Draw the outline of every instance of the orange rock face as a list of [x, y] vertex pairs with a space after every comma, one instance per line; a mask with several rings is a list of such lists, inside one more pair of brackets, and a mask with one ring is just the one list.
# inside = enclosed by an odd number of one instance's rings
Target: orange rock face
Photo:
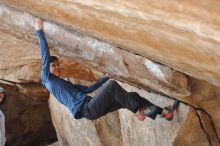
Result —
[[220, 15], [220, 2], [216, 0], [193, 0], [185, 2], [179, 1], [172, 1], [166, 0], [159, 3], [156, 1], [149, 0], [133, 1], [115, 1], [109, 0], [102, 2], [95, 0], [91, 1], [65, 0], [66, 1], [54, 0], [49, 2], [41, 0], [36, 2], [35, 0], [1, 0], [2, 3], [33, 14], [60, 24], [66, 26], [71, 29], [82, 31], [87, 34], [98, 38], [101, 40], [114, 44], [122, 48], [167, 65], [175, 69], [197, 78], [205, 80], [215, 85], [220, 86], [220, 55], [219, 51], [220, 47]]

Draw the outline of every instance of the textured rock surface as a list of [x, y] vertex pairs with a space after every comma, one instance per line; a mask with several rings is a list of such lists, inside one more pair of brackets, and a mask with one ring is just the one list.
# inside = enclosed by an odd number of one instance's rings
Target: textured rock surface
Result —
[[[144, 123], [137, 121], [135, 122], [134, 118], [130, 112], [126, 111], [120, 111], [120, 115], [123, 139], [125, 145], [131, 146], [134, 145], [149, 145], [149, 146], [153, 145], [157, 146], [158, 145], [177, 145], [175, 146], [184, 145], [209, 145], [206, 134], [200, 125], [198, 116], [195, 114], [198, 112], [202, 121], [203, 125], [210, 136], [210, 140], [212, 145], [219, 145], [219, 140], [215, 132], [215, 130], [210, 120], [204, 112], [198, 111], [183, 104], [181, 104], [175, 118], [174, 118], [172, 122], [168, 122], [163, 119], [158, 118], [154, 121], [147, 119]], [[202, 90], [208, 94], [213, 93], [213, 95], [206, 98], [215, 100], [216, 104], [220, 104], [218, 98], [213, 98], [213, 96], [219, 96], [219, 89], [203, 81], [193, 80], [190, 85], [192, 86], [191, 92], [193, 93], [192, 98], [195, 100], [203, 99], [205, 94], [197, 91]], [[141, 96], [145, 97], [154, 103], [163, 107], [171, 103], [171, 100], [152, 93], [146, 93], [146, 91], [135, 88], [126, 84], [120, 84], [129, 91], [137, 91]], [[218, 117], [218, 105], [214, 105], [216, 110], [211, 112], [203, 106], [197, 106], [202, 107], [210, 114], [211, 114], [214, 119]], [[207, 100], [202, 101], [207, 104], [213, 101]], [[216, 128], [219, 124], [214, 120]], [[209, 86], [210, 90], [204, 90]], [[188, 103], [192, 104], [194, 103], [189, 101]]]
[[[220, 85], [219, 23], [219, 1], [192, 0], [187, 2], [173, 1], [164, 1], [159, 3], [155, 1], [118, 1], [114, 3], [110, 1], [86, 1], [68, 0], [64, 1], [56, 0], [48, 2], [41, 0], [37, 1], [29, 0], [0, 0], [0, 3], [8, 4], [19, 9], [10, 8], [5, 5], [0, 4], [0, 79], [11, 81], [11, 85], [1, 83], [10, 93], [8, 102], [3, 108], [6, 112], [8, 126], [6, 128], [8, 138], [11, 145], [25, 145], [31, 141], [35, 143], [51, 140], [53, 135], [44, 130], [53, 131], [49, 128], [49, 115], [46, 90], [40, 86], [40, 56], [36, 38], [33, 30], [34, 18], [31, 13], [52, 21], [46, 21], [44, 27], [49, 43], [52, 54], [61, 57], [62, 76], [78, 83], [94, 81], [106, 72], [114, 74], [116, 79], [141, 88], [140, 89], [121, 83], [127, 90], [137, 91], [141, 95], [162, 106], [166, 105], [172, 100], [162, 96], [147, 92], [146, 89], [176, 97], [192, 106], [181, 104], [180, 109], [173, 121], [169, 123], [158, 117], [156, 121], [147, 119], [143, 122], [137, 121], [131, 113], [125, 110], [113, 113], [95, 121], [89, 121], [84, 119], [76, 121], [67, 109], [58, 103], [54, 98], [50, 97], [50, 105], [53, 122], [57, 132], [59, 143], [64, 146], [69, 145], [141, 145], [155, 146], [160, 145], [174, 145], [178, 146], [193, 145], [197, 146], [220, 145], [220, 121], [219, 117], [220, 105], [220, 88], [213, 85]], [[183, 72], [193, 77], [208, 81], [201, 81], [184, 75], [176, 70]], [[162, 64], [169, 65], [172, 69]], [[11, 110], [11, 105], [16, 108]], [[153, 60], [160, 62], [156, 64]], [[20, 131], [25, 131], [22, 135]]]
[[[8, 93], [8, 99], [3, 108], [6, 118], [6, 131], [8, 144], [11, 146], [30, 146], [28, 145], [37, 146], [44, 145], [52, 142], [56, 140], [56, 134], [54, 128], [52, 124], [50, 113], [48, 106], [48, 93], [46, 89], [42, 85], [40, 82], [40, 68], [41, 64], [39, 48], [35, 45], [0, 31], [0, 42], [1, 46], [0, 59], [0, 86], [5, 88]], [[62, 59], [60, 64], [67, 67], [61, 71], [62, 75], [66, 77], [73, 77], [90, 81], [94, 81], [96, 78], [92, 72], [87, 68], [77, 63], [70, 62], [66, 59]], [[4, 80], [8, 82], [12, 84], [7, 84]], [[69, 70], [70, 67], [73, 70]]]
[[191, 76], [209, 81], [211, 83], [220, 86], [220, 52], [219, 54], [220, 44], [220, 14], [220, 2], [216, 0], [192, 0], [183, 2], [181, 1], [173, 1], [165, 0], [159, 3], [156, 1], [149, 0], [131, 1], [117, 1], [109, 0], [105, 1], [93, 0], [94, 1], [87, 0], [83, 1], [75, 0], [64, 0], [66, 1], [54, 0], [49, 2], [42, 0], [38, 1], [32, 0], [0, 0], [3, 3], [19, 9], [58, 23], [67, 26], [72, 29], [81, 31], [105, 41], [110, 42], [130, 51], [167, 65]]
[[[121, 146], [123, 145], [130, 146], [137, 145], [156, 146], [160, 145], [167, 146], [173, 146], [171, 145], [180, 146], [191, 145], [200, 146], [202, 145], [207, 146], [209, 145], [209, 141], [204, 131], [201, 127], [198, 115], [195, 113], [198, 112], [202, 121], [202, 123], [209, 135], [212, 145], [220, 145], [211, 123], [209, 119], [205, 113], [196, 111], [195, 109], [181, 103], [179, 110], [173, 120], [174, 121], [169, 122], [163, 119], [158, 116], [155, 121], [147, 119], [143, 122], [137, 120], [134, 114], [125, 109], [112, 113], [108, 114], [104, 117], [93, 121], [89, 121], [85, 119], [77, 120], [73, 119], [71, 113], [64, 106], [60, 105], [54, 97], [50, 97], [50, 107], [52, 115], [53, 122], [56, 128], [60, 145], [117, 145]], [[154, 103], [163, 107], [173, 102], [172, 100], [165, 97], [144, 91], [128, 85], [123, 83], [119, 83], [128, 91], [136, 91], [142, 96], [148, 99]], [[198, 97], [199, 94], [195, 92]], [[217, 125], [219, 123], [214, 123]], [[217, 114], [215, 117], [217, 118]]]
[[[32, 82], [39, 83], [40, 81], [40, 76], [41, 62], [40, 53], [38, 45], [32, 44], [26, 41], [0, 31], [0, 42], [1, 46], [0, 57], [0, 78], [6, 80], [8, 80], [12, 82], [21, 83], [27, 83]], [[60, 60], [60, 65], [64, 67], [65, 66], [66, 67], [61, 69], [61, 75], [67, 77], [72, 77], [85, 80], [92, 81], [96, 80], [97, 78], [89, 69], [84, 67], [83, 65], [64, 58]]]
[[[154, 121], [147, 119], [143, 122], [138, 121], [134, 115], [130, 112], [126, 110], [122, 110], [118, 113], [116, 112], [108, 114], [104, 117], [94, 121], [90, 121], [85, 119], [75, 120], [69, 111], [64, 106], [60, 105], [58, 101], [51, 95], [49, 103], [52, 115], [52, 119], [57, 131], [60, 145], [66, 146], [77, 145], [116, 145], [120, 146], [124, 145], [128, 146], [139, 145], [146, 145], [150, 146], [157, 145], [171, 145], [175, 138], [181, 126], [186, 120], [188, 112], [188, 107], [181, 104], [180, 111], [172, 122], [168, 122], [163, 119], [158, 118]], [[164, 97], [135, 88], [125, 84], [121, 84], [125, 89], [129, 91], [136, 91], [146, 98], [148, 98], [153, 102], [163, 107], [172, 102], [172, 100], [164, 98]], [[169, 137], [169, 139], [166, 138]]]
[[5, 84], [5, 82], [0, 82], [0, 86], [5, 88], [7, 92], [8, 97], [4, 105], [1, 106], [6, 118], [6, 133], [7, 141], [9, 146], [43, 146], [52, 142], [56, 141], [56, 134], [53, 126], [51, 120], [50, 113], [47, 102], [48, 94], [46, 90], [39, 84], [30, 83], [22, 84]]
[[57, 132], [58, 140], [60, 144], [61, 145], [65, 146], [76, 145], [81, 145], [85, 146], [90, 145], [94, 146], [97, 145], [97, 146], [102, 144], [98, 138], [96, 130], [92, 122], [84, 119], [83, 120], [79, 120], [79, 122], [76, 122], [73, 117], [72, 114], [53, 97], [50, 97], [50, 102], [49, 100], [50, 106], [52, 119]]
[[[220, 118], [219, 114], [220, 108], [220, 88], [218, 88], [204, 81], [194, 79], [190, 79], [190, 85], [192, 93], [192, 95], [188, 97], [185, 98], [186, 101], [190, 103], [195, 105], [197, 107], [202, 108], [212, 117], [212, 121], [215, 129], [214, 130], [212, 126], [210, 127], [204, 127], [209, 131], [207, 131], [210, 135], [215, 143], [219, 142], [220, 145]], [[206, 117], [208, 116], [203, 114], [205, 113], [201, 113], [202, 115], [202, 119], [204, 119], [203, 123], [210, 123], [210, 118]]]
[[60, 146], [58, 142], [55, 142], [55, 143], [48, 145], [46, 146]]
[[[51, 121], [50, 112], [48, 106], [48, 93], [46, 89], [42, 85], [40, 82], [40, 64], [38, 48], [32, 44], [26, 42], [18, 39], [10, 35], [0, 32], [0, 42], [1, 46], [0, 53], [0, 86], [5, 88], [7, 92], [8, 97], [5, 103], [2, 108], [5, 114], [6, 118], [6, 133], [7, 141], [9, 146], [43, 146], [52, 142], [56, 140], [56, 133]], [[8, 83], [1, 80], [6, 80], [12, 83], [10, 84], [6, 84]]]
[[5, 34], [7, 33], [0, 32], [0, 42], [1, 46], [0, 59], [0, 78], [2, 79], [9, 80], [13, 82], [21, 83], [30, 82], [40, 82], [40, 74], [36, 74], [40, 72], [40, 63], [41, 63], [40, 59], [40, 55], [39, 48], [36, 46], [25, 41], [18, 39], [11, 35]]
[[[162, 145], [167, 146], [171, 146], [177, 135], [182, 124], [188, 120], [187, 116], [189, 111], [187, 110], [189, 110], [187, 106], [182, 105], [181, 104], [180, 109], [175, 118], [174, 118], [172, 122], [169, 122], [163, 119], [158, 116], [155, 121], [151, 120], [152, 119], [147, 119], [143, 122], [137, 120], [132, 113], [126, 110], [121, 110], [120, 113], [120, 119], [122, 127], [122, 132], [124, 145], [129, 146], [139, 145], [144, 146], [144, 145], [151, 146], [157, 146]], [[120, 84], [128, 91], [137, 91], [141, 96], [146, 98], [157, 105], [161, 107], [167, 106], [168, 105], [172, 103], [173, 101], [164, 97], [135, 88], [131, 86], [124, 84]]]
[[[70, 32], [62, 27], [46, 22], [44, 26], [44, 30], [51, 45], [51, 50], [56, 54], [65, 58], [82, 63], [93, 68], [98, 71], [111, 73], [116, 76], [116, 78], [135, 84], [143, 88], [150, 88], [169, 95], [176, 96], [186, 96], [190, 94], [188, 90], [188, 84], [186, 76], [170, 68], [151, 61], [146, 58], [136, 55], [95, 39], [76, 32]], [[14, 10], [7, 7], [1, 6], [0, 9], [0, 13], [2, 21], [1, 29], [5, 32], [10, 33], [14, 35], [23, 39], [29, 40], [31, 42], [36, 42], [32, 27], [33, 25], [34, 19], [31, 15]]]

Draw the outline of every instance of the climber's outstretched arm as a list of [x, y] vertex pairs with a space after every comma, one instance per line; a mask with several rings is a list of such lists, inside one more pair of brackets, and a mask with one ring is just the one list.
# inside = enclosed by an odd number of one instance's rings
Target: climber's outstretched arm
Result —
[[43, 30], [43, 20], [41, 19], [36, 19], [35, 22], [35, 27], [37, 35], [39, 40], [39, 44], [41, 51], [42, 62], [41, 75], [42, 81], [44, 84], [49, 80], [50, 76], [50, 54], [49, 49], [46, 38], [45, 37]]
[[76, 85], [76, 86], [79, 90], [85, 94], [88, 94], [94, 91], [104, 84], [104, 83], [113, 77], [113, 75], [109, 74], [107, 74], [101, 78], [95, 82], [95, 83], [88, 87], [89, 86], [80, 85]]

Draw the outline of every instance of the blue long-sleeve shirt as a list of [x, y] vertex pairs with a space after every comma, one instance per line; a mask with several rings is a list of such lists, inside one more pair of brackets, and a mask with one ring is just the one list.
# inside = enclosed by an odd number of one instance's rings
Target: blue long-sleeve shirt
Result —
[[39, 40], [39, 44], [41, 49], [42, 63], [41, 76], [42, 82], [46, 87], [49, 91], [51, 93], [55, 96], [58, 101], [64, 105], [71, 111], [74, 116], [74, 118], [78, 119], [81, 118], [77, 112], [78, 108], [82, 105], [87, 97], [86, 93], [87, 94], [92, 92], [98, 88], [108, 80], [109, 79], [106, 75], [97, 81], [92, 85], [88, 87], [89, 86], [80, 85], [76, 85], [50, 73], [50, 54], [48, 46], [43, 30], [39, 30], [38, 29], [37, 34]]

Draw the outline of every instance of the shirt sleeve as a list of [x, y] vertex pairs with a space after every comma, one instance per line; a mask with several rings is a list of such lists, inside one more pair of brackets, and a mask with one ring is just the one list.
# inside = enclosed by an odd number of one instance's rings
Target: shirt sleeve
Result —
[[41, 65], [41, 77], [42, 81], [44, 84], [49, 80], [50, 76], [50, 54], [48, 44], [44, 34], [43, 30], [39, 30], [36, 32], [38, 37], [40, 49], [41, 49], [42, 67]]
[[109, 77], [105, 76], [101, 78], [95, 82], [95, 83], [88, 87], [89, 86], [80, 85], [76, 85], [77, 89], [85, 94], [88, 94], [94, 91], [104, 84], [105, 82], [109, 80]]

